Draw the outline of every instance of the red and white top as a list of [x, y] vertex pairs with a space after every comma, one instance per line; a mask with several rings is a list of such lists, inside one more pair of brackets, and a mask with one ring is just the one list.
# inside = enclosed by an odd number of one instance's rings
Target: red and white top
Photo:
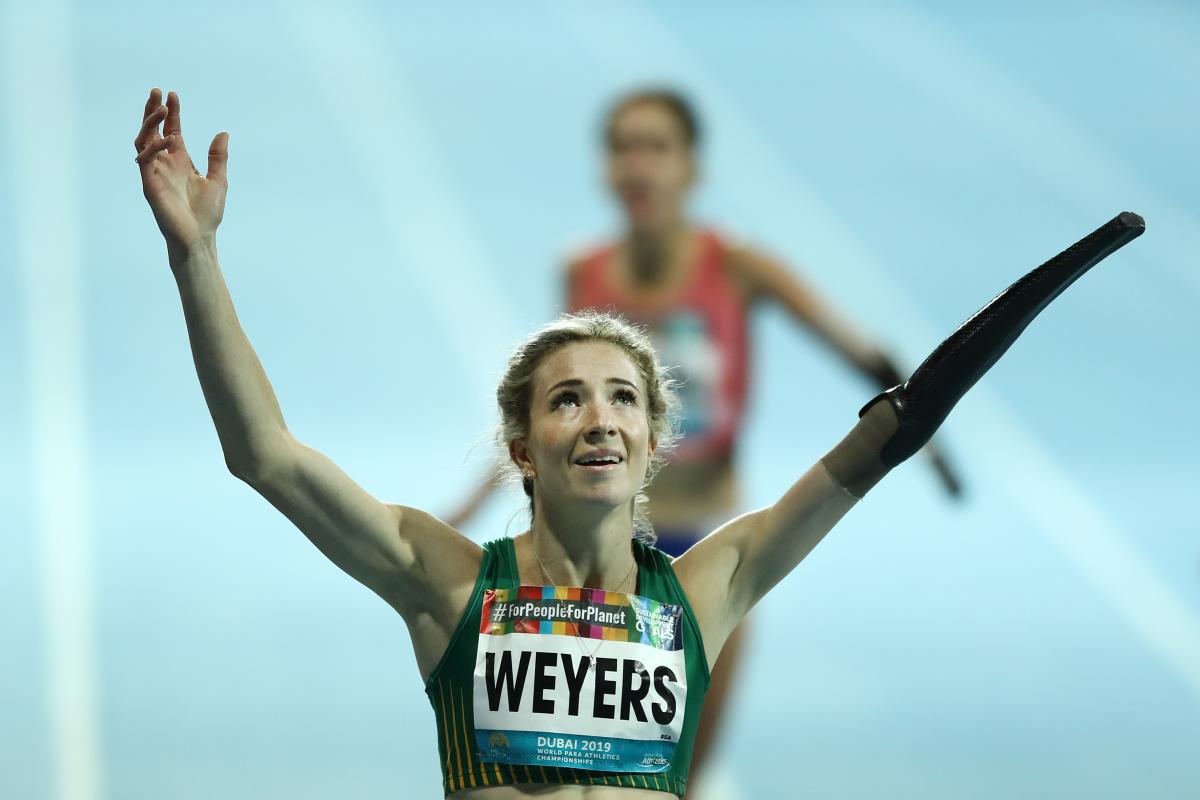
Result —
[[661, 297], [641, 297], [623, 288], [616, 272], [615, 244], [605, 244], [586, 255], [571, 280], [568, 303], [571, 312], [589, 309], [614, 312], [648, 328], [662, 364], [672, 369], [673, 377], [680, 382], [679, 393], [682, 404], [682, 440], [669, 458], [673, 462], [700, 462], [725, 457], [733, 452], [744, 414], [747, 397], [749, 370], [747, 306], [728, 268], [728, 246], [716, 232], [706, 229], [699, 231], [697, 252], [681, 284]]

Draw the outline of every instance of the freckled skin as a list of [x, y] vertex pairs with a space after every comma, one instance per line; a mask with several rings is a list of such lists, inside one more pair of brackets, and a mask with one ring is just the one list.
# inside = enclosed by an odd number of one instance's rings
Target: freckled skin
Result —
[[[606, 342], [582, 342], [568, 345], [545, 359], [535, 372], [530, 415], [530, 431], [526, 440], [514, 443], [514, 457], [523, 468], [536, 474], [538, 496], [552, 497], [556, 503], [577, 503], [582, 500], [613, 508], [630, 502], [642, 486], [652, 451], [643, 382], [634, 364], [622, 349]], [[590, 470], [577, 465], [575, 460], [599, 448], [616, 451], [624, 460], [613, 469]]]

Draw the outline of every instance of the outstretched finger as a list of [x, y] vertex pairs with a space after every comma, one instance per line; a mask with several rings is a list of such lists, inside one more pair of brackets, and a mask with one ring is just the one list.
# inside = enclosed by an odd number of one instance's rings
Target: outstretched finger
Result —
[[144, 110], [143, 119], [147, 116], [162, 104], [162, 99], [161, 90], [155, 86], [151, 91]]
[[219, 182], [223, 185], [228, 186], [227, 177], [228, 143], [229, 136], [228, 132], [221, 132], [216, 135], [211, 143], [208, 155], [208, 166], [207, 179]]
[[160, 105], [145, 117], [138, 135], [134, 141], [135, 150], [140, 151], [144, 149], [148, 142], [156, 138], [158, 124], [162, 121], [167, 112], [166, 107]]
[[180, 110], [180, 104], [178, 95], [173, 91], [168, 93], [166, 102], [167, 114], [166, 121], [164, 125], [164, 136], [181, 135]]

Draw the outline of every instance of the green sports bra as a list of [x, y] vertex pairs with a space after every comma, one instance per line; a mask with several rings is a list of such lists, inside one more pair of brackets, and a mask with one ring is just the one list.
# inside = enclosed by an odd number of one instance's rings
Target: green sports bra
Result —
[[655, 789], [683, 796], [709, 673], [698, 623], [665, 553], [632, 539], [638, 575], [633, 595], [581, 588], [520, 586], [513, 539], [505, 537], [486, 544], [480, 570], [469, 602], [443, 656], [425, 686], [435, 715], [445, 794], [465, 789], [513, 784], [573, 784]]

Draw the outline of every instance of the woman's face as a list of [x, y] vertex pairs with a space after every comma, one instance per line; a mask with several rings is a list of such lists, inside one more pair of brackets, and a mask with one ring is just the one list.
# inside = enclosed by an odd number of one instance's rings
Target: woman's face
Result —
[[584, 501], [616, 507], [631, 500], [642, 487], [651, 451], [644, 385], [635, 365], [623, 349], [605, 341], [571, 343], [545, 358], [534, 373], [528, 437], [510, 445], [513, 458], [526, 474], [534, 472], [539, 502], [557, 505], [564, 501]]
[[611, 189], [621, 204], [631, 228], [642, 231], [654, 231], [674, 222], [681, 216], [685, 196], [694, 178], [694, 163], [692, 150], [678, 119], [663, 105], [653, 102], [639, 102], [620, 110], [613, 121], [608, 143], [607, 177]]

